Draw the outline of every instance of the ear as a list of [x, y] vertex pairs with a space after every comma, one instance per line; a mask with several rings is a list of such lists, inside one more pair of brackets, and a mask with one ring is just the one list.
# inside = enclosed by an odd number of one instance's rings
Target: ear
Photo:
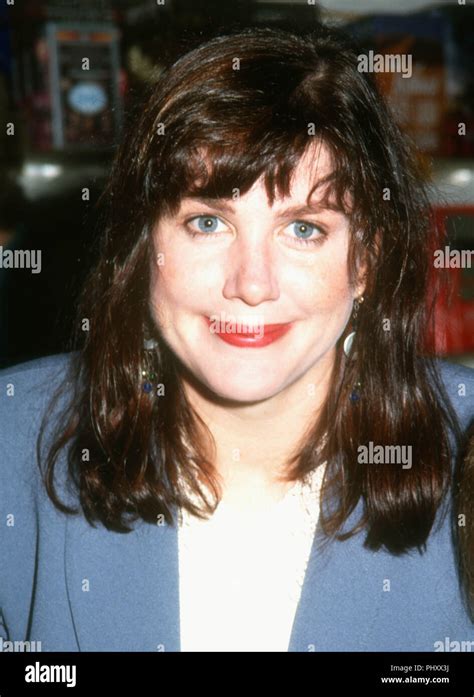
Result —
[[381, 239], [381, 235], [380, 231], [377, 231], [374, 240], [372, 249], [366, 249], [364, 256], [359, 263], [357, 281], [354, 288], [354, 299], [364, 295], [366, 291], [369, 272], [369, 258], [372, 258], [374, 263], [380, 253]]
[[366, 290], [368, 275], [368, 264], [366, 258], [360, 261], [358, 268], [357, 280], [354, 286], [354, 293], [353, 295], [354, 299], [357, 299], [364, 295]]
[[366, 290], [367, 282], [367, 270], [365, 262], [360, 268], [359, 271], [358, 281], [355, 287], [354, 291], [354, 298], [357, 299], [364, 295]]

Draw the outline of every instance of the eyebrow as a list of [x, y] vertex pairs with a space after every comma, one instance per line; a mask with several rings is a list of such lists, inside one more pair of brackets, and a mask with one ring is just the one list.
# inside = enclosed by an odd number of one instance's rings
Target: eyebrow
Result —
[[[323, 206], [317, 203], [291, 206], [287, 208], [277, 211], [277, 217], [282, 217], [289, 214], [299, 216], [309, 214], [319, 213], [330, 210], [334, 211], [334, 208], [327, 206]], [[220, 198], [189, 196], [191, 197], [185, 197], [184, 201], [191, 201], [204, 204], [217, 210], [221, 210], [226, 212], [235, 213], [235, 207], [229, 203]]]

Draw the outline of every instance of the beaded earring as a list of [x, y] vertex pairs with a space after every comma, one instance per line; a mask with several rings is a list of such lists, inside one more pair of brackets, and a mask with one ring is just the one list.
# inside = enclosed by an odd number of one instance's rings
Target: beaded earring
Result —
[[143, 363], [144, 367], [142, 370], [142, 388], [144, 392], [149, 393], [153, 390], [153, 384], [156, 379], [156, 375], [153, 368], [153, 355], [157, 345], [156, 341], [153, 339], [144, 339], [144, 352]]

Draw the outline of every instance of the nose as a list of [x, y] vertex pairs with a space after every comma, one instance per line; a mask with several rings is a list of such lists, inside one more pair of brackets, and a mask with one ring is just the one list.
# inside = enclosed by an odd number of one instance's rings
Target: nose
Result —
[[256, 306], [263, 302], [279, 299], [279, 288], [277, 278], [275, 252], [271, 239], [264, 239], [261, 229], [252, 231], [247, 230], [247, 235], [240, 235], [233, 243], [229, 251], [225, 276], [225, 281], [223, 289], [223, 296], [229, 300], [239, 299], [251, 306]]

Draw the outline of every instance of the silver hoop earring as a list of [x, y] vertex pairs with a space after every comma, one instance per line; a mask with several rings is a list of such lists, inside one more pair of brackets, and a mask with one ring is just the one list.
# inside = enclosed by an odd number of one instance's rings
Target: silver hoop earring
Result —
[[[355, 359], [355, 356], [352, 352], [352, 347], [354, 339], [355, 338], [358, 325], [358, 318], [360, 306], [364, 299], [362, 296], [354, 301], [354, 308], [352, 320], [352, 330], [344, 340], [343, 349], [347, 358]], [[362, 385], [359, 379], [352, 388], [349, 398], [352, 404], [356, 405], [359, 401], [361, 397], [361, 391]]]
[[347, 336], [344, 341], [343, 346], [343, 350], [347, 358], [351, 357], [352, 347], [354, 339], [355, 338], [358, 325], [358, 318], [360, 306], [364, 299], [362, 296], [358, 299], [354, 299], [354, 306], [352, 320], [352, 330]]
[[357, 332], [353, 331], [345, 338], [343, 345], [343, 349], [346, 356], [349, 357], [350, 355], [353, 342], [356, 333]]

